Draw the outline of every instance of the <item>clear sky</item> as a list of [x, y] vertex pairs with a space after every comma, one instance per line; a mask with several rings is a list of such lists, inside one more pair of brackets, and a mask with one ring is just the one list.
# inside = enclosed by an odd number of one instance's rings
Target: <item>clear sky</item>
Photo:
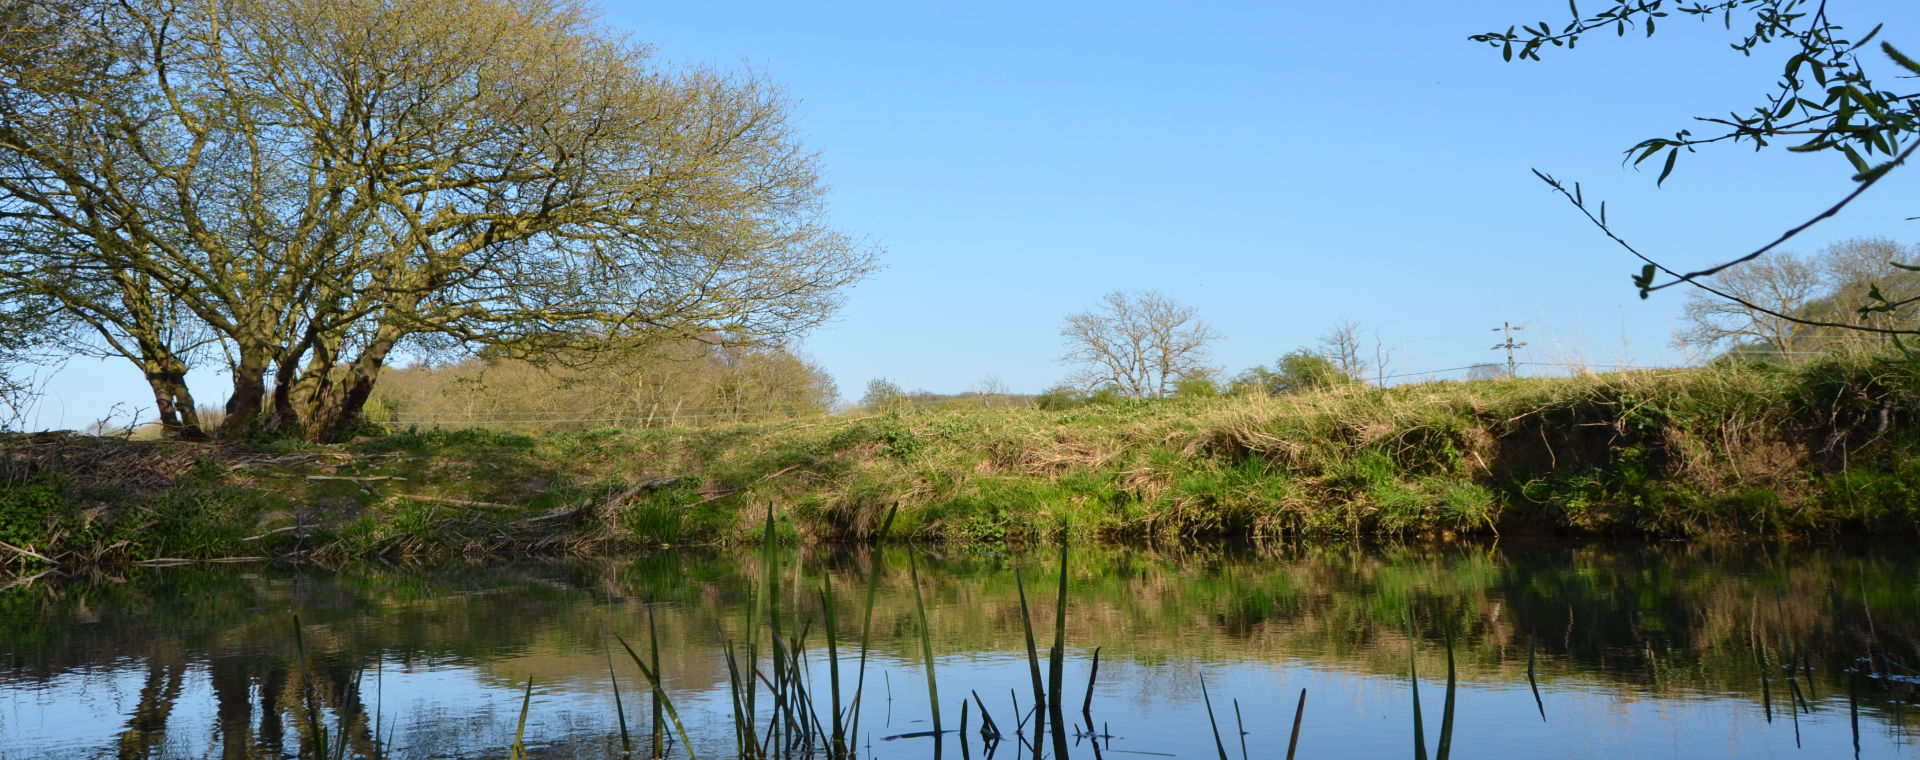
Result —
[[[1566, 20], [1565, 0], [1446, 3], [976, 3], [608, 2], [604, 21], [655, 47], [659, 62], [760, 70], [799, 101], [794, 117], [831, 177], [834, 224], [886, 247], [885, 269], [854, 289], [841, 316], [799, 346], [831, 372], [848, 399], [876, 377], [935, 392], [963, 392], [991, 376], [1015, 391], [1036, 392], [1062, 379], [1060, 321], [1114, 290], [1157, 289], [1191, 306], [1224, 336], [1211, 361], [1229, 374], [1313, 343], [1337, 321], [1351, 319], [1390, 353], [1390, 373], [1436, 370], [1501, 359], [1493, 332], [1504, 320], [1525, 325], [1526, 361], [1665, 366], [1687, 359], [1669, 344], [1684, 295], [1675, 289], [1641, 301], [1629, 280], [1639, 265], [1530, 174], [1531, 167], [1583, 184], [1588, 201], [1607, 199], [1609, 221], [1636, 246], [1679, 269], [1712, 264], [1756, 248], [1851, 190], [1844, 158], [1726, 146], [1687, 156], [1660, 190], [1657, 160], [1638, 171], [1620, 162], [1626, 146], [1692, 126], [1692, 117], [1748, 110], [1769, 93], [1788, 53], [1776, 46], [1748, 59], [1727, 48], [1736, 33], [1685, 18], [1663, 19], [1656, 37], [1592, 35], [1573, 52], [1549, 48], [1543, 62], [1510, 62], [1466, 37], [1516, 24]], [[151, 408], [152, 400], [130, 364], [80, 361], [55, 378], [39, 424], [79, 428], [119, 401]], [[1815, 227], [1792, 246], [1802, 251], [1861, 234], [1920, 242], [1912, 202], [1920, 168], [1894, 173], [1840, 216]], [[1832, 3], [1830, 16], [1857, 34], [1885, 21], [1881, 39], [1920, 53], [1920, 3]], [[222, 401], [224, 378], [195, 376], [196, 396]], [[1891, 65], [1870, 59], [1889, 88]]]

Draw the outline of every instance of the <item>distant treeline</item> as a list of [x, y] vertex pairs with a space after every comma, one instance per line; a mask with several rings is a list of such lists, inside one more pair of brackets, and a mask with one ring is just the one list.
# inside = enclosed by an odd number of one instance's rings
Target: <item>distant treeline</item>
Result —
[[646, 351], [574, 364], [562, 361], [537, 364], [515, 358], [473, 357], [446, 364], [421, 364], [388, 372], [368, 405], [368, 421], [395, 427], [506, 426], [552, 430], [579, 430], [603, 427], [666, 427], [759, 421], [824, 414], [834, 406], [838, 395], [831, 377], [814, 362], [778, 347], [748, 348], [684, 341]]

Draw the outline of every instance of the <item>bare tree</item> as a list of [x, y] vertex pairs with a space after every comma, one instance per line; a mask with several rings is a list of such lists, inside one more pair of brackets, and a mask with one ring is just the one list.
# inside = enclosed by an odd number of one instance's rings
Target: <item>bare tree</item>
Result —
[[[1920, 313], [1920, 272], [1899, 267], [1894, 263], [1920, 260], [1920, 246], [1905, 246], [1885, 237], [1863, 237], [1838, 241], [1821, 250], [1817, 262], [1826, 284], [1826, 294], [1809, 309], [1809, 315], [1825, 321], [1850, 322], [1872, 327], [1895, 328], [1912, 325]], [[1824, 343], [1855, 343], [1876, 341], [1884, 337], [1870, 333], [1821, 327], [1812, 329]], [[1891, 308], [1864, 312], [1859, 307], [1874, 303], [1876, 291]]]
[[1342, 319], [1320, 338], [1321, 351], [1346, 378], [1364, 383], [1371, 367], [1369, 363], [1361, 358], [1361, 340], [1360, 325], [1354, 320]]
[[1069, 350], [1060, 359], [1079, 368], [1072, 382], [1087, 390], [1113, 385], [1122, 395], [1133, 398], [1166, 397], [1183, 377], [1206, 374], [1212, 369], [1205, 364], [1208, 345], [1222, 336], [1196, 317], [1196, 310], [1151, 290], [1133, 294], [1117, 291], [1104, 296], [1098, 309], [1068, 316], [1060, 332]]
[[1377, 331], [1373, 333], [1374, 343], [1374, 352], [1375, 356], [1373, 367], [1376, 377], [1376, 386], [1384, 388], [1393, 351], [1386, 348]]
[[49, 302], [26, 295], [0, 292], [0, 431], [24, 430], [48, 381], [60, 365], [62, 357], [50, 348], [61, 330], [57, 309]]
[[1717, 347], [1746, 342], [1762, 344], [1769, 349], [1784, 354], [1793, 352], [1808, 327], [1800, 322], [1780, 315], [1800, 315], [1823, 294], [1826, 285], [1819, 266], [1803, 256], [1783, 252], [1733, 268], [1724, 269], [1707, 279], [1715, 290], [1734, 295], [1737, 300], [1718, 297], [1701, 290], [1690, 293], [1683, 311], [1684, 324], [1675, 340], [1682, 347]]

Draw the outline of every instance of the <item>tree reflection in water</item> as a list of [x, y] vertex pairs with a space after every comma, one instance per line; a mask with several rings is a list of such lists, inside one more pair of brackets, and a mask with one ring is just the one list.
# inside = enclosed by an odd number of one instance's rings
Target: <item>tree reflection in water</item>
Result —
[[[1790, 710], [1809, 737], [1847, 722], [1852, 698], [1867, 742], [1903, 744], [1920, 653], [1920, 590], [1914, 557], [1896, 551], [1808, 549], [1781, 554], [1694, 546], [1505, 545], [1076, 550], [1067, 571], [1072, 597], [1066, 638], [1082, 669], [1093, 646], [1105, 647], [1093, 712], [1151, 718], [1126, 723], [1138, 749], [1171, 734], [1198, 704], [1197, 673], [1214, 685], [1294, 679], [1273, 710], [1291, 716], [1299, 679], [1328, 679], [1355, 694], [1352, 719], [1331, 703], [1307, 706], [1302, 752], [1318, 731], [1379, 732], [1380, 715], [1402, 715], [1407, 652], [1418, 651], [1422, 673], [1444, 673], [1444, 642], [1451, 637], [1463, 681], [1461, 748], [1475, 742], [1474, 709], [1513, 689], [1525, 718], [1538, 722], [1526, 674], [1531, 653], [1555, 737], [1610, 730], [1563, 716], [1573, 695], [1600, 695], [1611, 704], [1713, 705], [1762, 725]], [[670, 553], [641, 560], [483, 568], [352, 569], [193, 567], [128, 570], [122, 578], [50, 578], [0, 591], [0, 703], [8, 704], [0, 756], [295, 758], [319, 746], [315, 725], [349, 756], [504, 756], [517, 717], [519, 688], [531, 676], [538, 684], [528, 733], [535, 756], [616, 756], [619, 746], [599, 630], [637, 633], [647, 605], [657, 612], [667, 685], [701, 741], [731, 749], [723, 639], [740, 637], [758, 560]], [[943, 682], [1003, 696], [1024, 664], [1013, 568], [1038, 587], [1058, 580], [1052, 554], [935, 553], [918, 559]], [[914, 671], [919, 630], [903, 556], [887, 560], [874, 606], [875, 652], [895, 700], [872, 699], [864, 726], [906, 734], [927, 711]], [[779, 596], [789, 619], [812, 626], [809, 645], [824, 646], [818, 585], [830, 581], [839, 600], [861, 599], [873, 557], [862, 551], [797, 553], [782, 560], [812, 592]], [[843, 608], [840, 618], [842, 657], [859, 637]], [[293, 615], [303, 621], [304, 668], [292, 640]], [[1052, 620], [1051, 600], [1036, 600], [1034, 619]], [[810, 655], [816, 678], [824, 679], [824, 654]], [[1011, 706], [986, 702], [1003, 723]], [[1640, 741], [1632, 729], [1605, 742]], [[1365, 755], [1364, 735], [1346, 743]]]

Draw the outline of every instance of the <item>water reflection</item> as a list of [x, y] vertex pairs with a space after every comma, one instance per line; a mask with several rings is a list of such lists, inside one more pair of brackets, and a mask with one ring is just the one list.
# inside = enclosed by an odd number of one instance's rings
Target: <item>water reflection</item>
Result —
[[[1217, 549], [1076, 549], [1070, 560], [1065, 703], [1078, 746], [1108, 752], [1217, 756], [1199, 685], [1204, 676], [1230, 756], [1244, 727], [1249, 757], [1283, 757], [1299, 690], [1308, 690], [1300, 755], [1406, 756], [1412, 742], [1409, 658], [1417, 656], [1428, 725], [1436, 725], [1450, 641], [1461, 684], [1453, 747], [1472, 756], [1663, 754], [1851, 756], [1857, 732], [1861, 757], [1910, 756], [1908, 709], [1920, 660], [1920, 577], [1907, 552], [1825, 549], [1776, 553], [1667, 545], [1628, 547], [1505, 544], [1500, 546]], [[0, 757], [298, 757], [325, 745], [350, 757], [504, 757], [519, 723], [522, 688], [535, 683], [526, 736], [533, 757], [605, 757], [621, 755], [602, 630], [644, 636], [646, 609], [655, 611], [664, 680], [700, 755], [728, 755], [735, 742], [724, 645], [743, 636], [759, 560], [672, 554], [632, 561], [433, 570], [203, 567], [131, 570], [121, 577], [45, 579], [0, 591]], [[857, 747], [867, 757], [927, 757], [937, 751], [1025, 758], [1033, 752], [1016, 741], [981, 745], [982, 710], [1006, 731], [1033, 707], [1013, 569], [1039, 590], [1057, 581], [1054, 555], [919, 552], [919, 575], [938, 662], [944, 728], [956, 728], [964, 699], [971, 723], [965, 737], [886, 739], [931, 729], [905, 551], [788, 554], [779, 565], [782, 617], [810, 631], [804, 653], [820, 694], [828, 677], [819, 586], [833, 585], [845, 683], [851, 684], [867, 573], [879, 562], [872, 655]], [[624, 657], [617, 667], [631, 731], [648, 734], [644, 684]], [[1103, 648], [1089, 716], [1077, 718], [1095, 645]], [[1052, 602], [1031, 598], [1041, 638], [1051, 636]], [[1528, 681], [1533, 661], [1540, 701]]]

